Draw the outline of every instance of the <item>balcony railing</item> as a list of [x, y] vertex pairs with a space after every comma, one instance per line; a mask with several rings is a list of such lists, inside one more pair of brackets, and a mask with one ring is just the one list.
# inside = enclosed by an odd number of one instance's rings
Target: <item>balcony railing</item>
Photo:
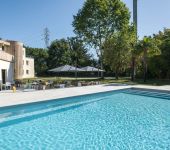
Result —
[[13, 60], [13, 55], [7, 53], [1, 50], [0, 51], [0, 60], [2, 60], [12, 62]]

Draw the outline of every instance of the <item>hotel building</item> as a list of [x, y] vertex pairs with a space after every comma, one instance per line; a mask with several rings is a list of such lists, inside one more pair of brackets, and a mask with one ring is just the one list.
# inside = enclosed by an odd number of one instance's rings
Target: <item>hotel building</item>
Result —
[[23, 48], [23, 43], [15, 41], [8, 41], [0, 40], [0, 83], [4, 84], [7, 82], [13, 82], [14, 80], [28, 78], [33, 78], [34, 76], [34, 60], [35, 59], [26, 57], [26, 52], [24, 46]]

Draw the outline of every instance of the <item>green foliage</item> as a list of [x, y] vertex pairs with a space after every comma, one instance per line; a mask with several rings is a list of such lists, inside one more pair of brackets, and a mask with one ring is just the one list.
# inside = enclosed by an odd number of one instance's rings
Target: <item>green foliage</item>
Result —
[[47, 50], [40, 48], [36, 48], [26, 47], [26, 53], [27, 57], [33, 57], [35, 61], [35, 71], [37, 74], [38, 75], [42, 75], [46, 74], [49, 69], [64, 65], [68, 64], [71, 65], [81, 67], [90, 65], [91, 66], [96, 65], [96, 61], [97, 60], [93, 59], [92, 55], [88, 53], [88, 51], [83, 44], [83, 42], [76, 37], [70, 37], [72, 38], [57, 40], [53, 41], [49, 47], [49, 49]]
[[144, 58], [145, 57], [152, 57], [156, 55], [160, 55], [160, 50], [158, 46], [160, 42], [160, 41], [155, 39], [151, 37], [146, 37], [146, 35], [143, 39], [138, 42], [137, 49], [139, 53], [137, 54], [142, 54]]
[[103, 65], [103, 49], [102, 47], [106, 40], [110, 38], [115, 32], [120, 31], [126, 28], [129, 23], [130, 15], [128, 8], [125, 5], [121, 0], [86, 0], [84, 4], [83, 8], [79, 10], [78, 14], [74, 17], [73, 27], [76, 29], [74, 30], [77, 35], [83, 39], [83, 41], [89, 44], [95, 49], [98, 56], [101, 62], [101, 69]]
[[162, 32], [160, 32], [153, 37], [155, 40], [160, 41], [158, 45], [159, 48], [161, 53], [159, 56], [156, 56], [154, 57], [150, 60], [148, 68], [152, 76], [152, 77], [161, 78], [165, 78], [170, 79], [170, 29], [164, 29], [164, 31]]
[[69, 64], [71, 60], [69, 56], [70, 55], [69, 52], [69, 46], [67, 40], [63, 39], [59, 40], [56, 40], [52, 42], [49, 48], [48, 52], [49, 56], [48, 61], [48, 67], [51, 68], [55, 68], [55, 67], [67, 64]]
[[105, 42], [104, 47], [104, 60], [106, 64], [110, 65], [111, 70], [115, 72], [116, 77], [118, 80], [118, 75], [121, 73], [126, 71], [130, 66], [131, 56], [133, 48], [134, 42], [135, 41], [133, 37], [134, 37], [135, 32], [130, 30], [123, 30], [125, 31], [115, 33], [110, 39]]
[[149, 59], [155, 56], [160, 55], [160, 50], [158, 46], [158, 45], [160, 41], [155, 39], [151, 37], [146, 37], [146, 35], [143, 39], [138, 42], [137, 49], [139, 57], [140, 57], [143, 64], [143, 70], [142, 68], [143, 72], [144, 81], [145, 83], [148, 75], [148, 59]]
[[164, 59], [162, 59], [161, 55], [157, 55], [159, 56], [155, 56], [149, 59], [148, 62], [148, 69], [149, 77], [152, 78], [156, 78], [160, 79], [163, 78], [161, 77], [166, 78], [166, 71], [163, 71], [162, 68], [166, 68], [166, 61], [165, 63]]
[[84, 46], [82, 41], [75, 37], [70, 37], [72, 38], [57, 40], [53, 41], [49, 48], [48, 53], [49, 54], [48, 63], [49, 68], [53, 68], [64, 65], [68, 64], [71, 65], [80, 67], [84, 66], [91, 65], [96, 62], [92, 59], [92, 55], [89, 54], [87, 49]]
[[[143, 71], [146, 79], [147, 74], [149, 78], [170, 79], [170, 29], [164, 29], [164, 30], [162, 33], [161, 30], [158, 34], [154, 34], [154, 36], [152, 37], [144, 37], [143, 40], [139, 41], [138, 44], [137, 49], [139, 61], [141, 63], [138, 63], [138, 72], [139, 72]], [[142, 66], [144, 67], [141, 67]]]
[[47, 61], [48, 57], [48, 52], [44, 49], [40, 48], [36, 48], [26, 47], [26, 55], [27, 57], [31, 57], [34, 58], [35, 64], [34, 62], [35, 66], [35, 71], [37, 75], [41, 75], [48, 69], [46, 61]]
[[68, 38], [68, 41], [70, 53], [71, 63], [69, 64], [76, 66], [83, 66], [94, 65], [94, 63], [92, 59], [92, 54], [91, 56], [88, 52], [88, 49], [86, 48], [85, 47], [82, 40], [81, 40], [76, 37], [70, 37], [72, 38]]

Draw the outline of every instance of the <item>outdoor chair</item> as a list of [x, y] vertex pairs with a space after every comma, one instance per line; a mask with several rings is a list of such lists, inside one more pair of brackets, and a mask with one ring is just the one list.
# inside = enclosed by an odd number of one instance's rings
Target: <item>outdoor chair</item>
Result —
[[81, 87], [82, 85], [82, 83], [80, 82], [78, 82], [78, 87]]
[[59, 84], [60, 89], [61, 88], [65, 88], [65, 84]]
[[48, 80], [48, 87], [49, 89], [53, 88], [54, 82], [52, 80]]
[[6, 90], [10, 90], [11, 88], [11, 83], [10, 82], [6, 82], [5, 87]]

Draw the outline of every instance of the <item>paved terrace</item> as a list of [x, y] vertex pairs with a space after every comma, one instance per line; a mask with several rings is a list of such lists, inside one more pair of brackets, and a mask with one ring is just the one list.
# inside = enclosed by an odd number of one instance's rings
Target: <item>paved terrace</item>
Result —
[[18, 91], [15, 93], [10, 92], [12, 91], [4, 91], [0, 92], [0, 107], [15, 105], [41, 101], [53, 99], [63, 98], [67, 97], [76, 96], [82, 95], [95, 93], [109, 91], [122, 89], [131, 88], [140, 88], [149, 89], [162, 90], [170, 92], [170, 85], [162, 86], [154, 86], [136, 85], [128, 85], [114, 84], [111, 84], [107, 85], [97, 85], [80, 87], [64, 88], [60, 89], [56, 89], [40, 91], [24, 92]]

